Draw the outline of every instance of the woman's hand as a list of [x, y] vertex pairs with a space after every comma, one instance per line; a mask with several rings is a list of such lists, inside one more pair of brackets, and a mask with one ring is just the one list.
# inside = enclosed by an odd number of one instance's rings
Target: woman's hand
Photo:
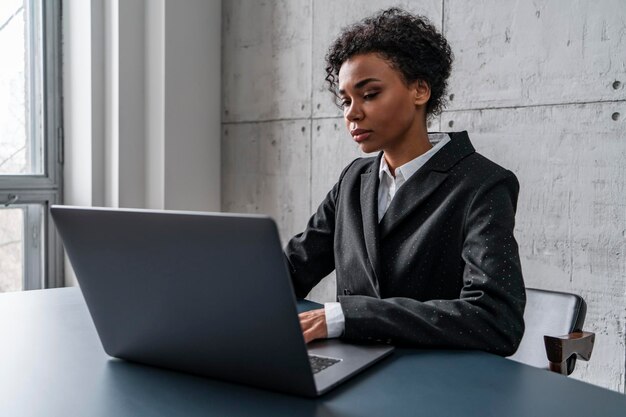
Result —
[[325, 313], [325, 309], [318, 309], [309, 311], [299, 314], [299, 318], [305, 341], [306, 344], [314, 340], [319, 339], [327, 338], [327, 331]]

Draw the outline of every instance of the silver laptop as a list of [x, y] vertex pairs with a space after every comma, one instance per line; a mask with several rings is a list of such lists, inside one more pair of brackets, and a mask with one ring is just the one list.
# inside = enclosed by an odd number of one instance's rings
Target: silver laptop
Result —
[[296, 302], [275, 222], [267, 216], [233, 214], [52, 206], [51, 211], [104, 349], [109, 356], [298, 395], [313, 396], [322, 394], [390, 353], [394, 348], [386, 345], [351, 345], [335, 339], [305, 344], [298, 319]]

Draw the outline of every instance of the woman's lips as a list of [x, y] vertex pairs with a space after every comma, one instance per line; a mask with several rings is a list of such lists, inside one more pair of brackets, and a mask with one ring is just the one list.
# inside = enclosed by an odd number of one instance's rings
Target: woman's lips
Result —
[[372, 134], [371, 130], [360, 129], [356, 129], [351, 132], [355, 142], [359, 143], [364, 141], [365, 140]]
[[371, 132], [365, 132], [353, 136], [354, 140], [358, 143], [364, 141], [370, 136]]

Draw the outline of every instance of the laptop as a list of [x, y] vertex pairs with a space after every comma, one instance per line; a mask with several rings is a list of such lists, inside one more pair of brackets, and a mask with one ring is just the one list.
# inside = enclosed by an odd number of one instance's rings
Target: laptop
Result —
[[112, 357], [292, 394], [313, 397], [324, 393], [392, 352], [393, 347], [386, 345], [355, 345], [332, 339], [305, 344], [299, 323], [296, 300], [275, 222], [269, 217], [260, 215], [52, 206], [51, 213], [68, 255], [105, 352]]

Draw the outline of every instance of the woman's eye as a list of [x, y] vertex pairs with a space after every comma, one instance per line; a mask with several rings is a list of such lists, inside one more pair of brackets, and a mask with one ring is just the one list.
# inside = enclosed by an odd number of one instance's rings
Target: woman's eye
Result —
[[370, 100], [377, 96], [380, 93], [378, 92], [374, 92], [372, 93], [368, 93], [364, 95], [364, 99], [366, 100]]
[[342, 108], [346, 108], [346, 107], [350, 106], [350, 101], [344, 100], [343, 99], [340, 103], [340, 105]]

